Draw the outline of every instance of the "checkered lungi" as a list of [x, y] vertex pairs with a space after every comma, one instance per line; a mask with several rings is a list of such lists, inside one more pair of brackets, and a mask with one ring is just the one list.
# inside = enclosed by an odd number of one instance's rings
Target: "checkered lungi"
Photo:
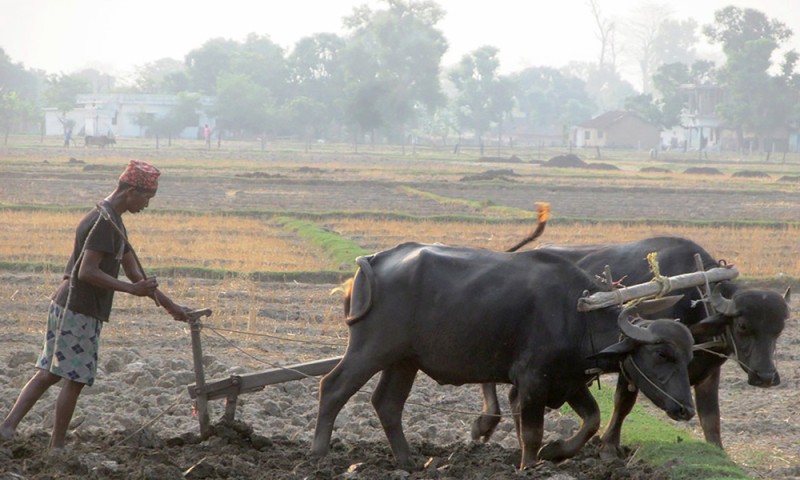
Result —
[[47, 330], [43, 344], [42, 352], [36, 364], [37, 368], [47, 370], [54, 374], [64, 378], [91, 386], [94, 382], [96, 376], [100, 333], [102, 328], [102, 322], [92, 317], [64, 309], [52, 301], [49, 310]]

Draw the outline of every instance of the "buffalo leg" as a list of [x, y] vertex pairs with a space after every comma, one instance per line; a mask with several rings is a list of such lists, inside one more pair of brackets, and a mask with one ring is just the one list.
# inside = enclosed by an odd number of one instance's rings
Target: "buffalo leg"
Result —
[[413, 384], [418, 369], [408, 362], [399, 362], [383, 370], [378, 384], [371, 398], [371, 402], [377, 413], [390, 444], [399, 468], [408, 471], [415, 471], [417, 466], [411, 457], [408, 443], [402, 429], [402, 415], [405, 404]]
[[611, 418], [601, 438], [601, 457], [606, 458], [612, 458], [620, 456], [621, 430], [624, 420], [631, 411], [636, 401], [638, 394], [638, 390], [631, 391], [629, 382], [620, 373], [618, 380], [614, 398], [614, 405]]
[[543, 436], [546, 388], [538, 381], [528, 381], [518, 385], [516, 404], [519, 411], [519, 435], [522, 451], [522, 455], [520, 469], [525, 469], [534, 466], [538, 460], [538, 451], [541, 446]]
[[719, 398], [720, 367], [718, 365], [703, 381], [695, 385], [695, 399], [697, 412], [706, 441], [719, 447], [723, 448], [721, 440]]
[[496, 384], [492, 383], [483, 383], [481, 388], [484, 400], [482, 414], [473, 420], [471, 435], [473, 440], [482, 439], [483, 442], [488, 442], [500, 421], [500, 409], [497, 394]]
[[508, 398], [511, 410], [511, 414], [514, 422], [516, 434], [520, 447], [522, 447], [522, 443], [520, 419], [520, 410], [518, 390], [513, 384], [508, 393]]
[[312, 444], [311, 454], [318, 457], [324, 456], [328, 453], [335, 419], [343, 406], [379, 369], [371, 366], [377, 363], [358, 355], [350, 355], [346, 354], [336, 367], [323, 377], [320, 383], [320, 400], [315, 432]]
[[598, 405], [588, 388], [585, 386], [576, 391], [574, 396], [569, 399], [568, 403], [579, 416], [582, 420], [581, 426], [572, 436], [565, 440], [559, 440], [546, 444], [539, 452], [539, 457], [546, 460], [555, 461], [559, 461], [573, 457], [588, 440], [599, 430], [600, 424], [600, 414]]

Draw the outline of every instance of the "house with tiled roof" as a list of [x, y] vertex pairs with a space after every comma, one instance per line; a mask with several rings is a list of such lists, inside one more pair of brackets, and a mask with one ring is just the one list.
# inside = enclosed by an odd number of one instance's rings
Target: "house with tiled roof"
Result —
[[635, 113], [626, 111], [609, 111], [578, 125], [574, 131], [573, 142], [578, 147], [597, 148], [628, 148], [649, 150], [659, 145], [661, 128], [649, 122]]

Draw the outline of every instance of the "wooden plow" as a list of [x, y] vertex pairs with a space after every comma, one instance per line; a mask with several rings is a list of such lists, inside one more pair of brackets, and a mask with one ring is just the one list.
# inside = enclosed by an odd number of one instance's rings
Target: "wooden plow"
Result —
[[211, 433], [210, 420], [208, 410], [208, 401], [225, 398], [225, 412], [222, 418], [227, 421], [233, 421], [239, 395], [263, 390], [268, 385], [277, 384], [302, 379], [311, 376], [320, 376], [329, 372], [343, 357], [336, 357], [277, 368], [255, 373], [240, 375], [233, 375], [227, 378], [206, 383], [204, 369], [200, 331], [201, 327], [200, 319], [212, 313], [210, 309], [204, 309], [190, 312], [190, 330], [195, 378], [195, 384], [187, 386], [190, 397], [196, 401], [196, 412], [200, 427], [200, 434], [202, 438], [207, 438]]
[[[200, 319], [213, 313], [209, 308], [190, 312], [190, 328], [195, 379], [196, 383], [187, 387], [190, 397], [195, 400], [201, 438], [207, 438], [211, 433], [208, 405], [208, 400], [226, 399], [225, 410], [222, 420], [233, 421], [239, 395], [263, 390], [267, 386], [327, 374], [340, 362], [341, 356], [270, 369], [265, 371], [241, 375], [233, 375], [225, 379], [206, 382], [205, 378], [200, 331], [201, 327]], [[594, 310], [624, 303], [634, 299], [659, 296], [674, 290], [692, 287], [698, 287], [735, 278], [739, 274], [735, 268], [714, 268], [703, 272], [702, 264], [696, 256], [699, 271], [672, 277], [656, 277], [653, 282], [601, 292], [579, 298], [577, 307], [579, 311]], [[606, 274], [608, 285], [612, 285], [610, 271], [606, 266]]]

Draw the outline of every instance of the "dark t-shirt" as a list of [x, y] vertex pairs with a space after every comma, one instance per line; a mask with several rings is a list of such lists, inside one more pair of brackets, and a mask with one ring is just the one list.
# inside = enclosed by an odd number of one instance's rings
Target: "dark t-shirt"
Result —
[[[75, 269], [75, 277], [72, 281], [73, 285], [71, 294], [69, 294], [69, 281], [73, 271], [73, 267], [83, 251], [85, 245], [87, 250], [92, 250], [103, 254], [99, 267], [102, 271], [115, 278], [119, 276], [122, 256], [130, 250], [123, 238], [109, 222], [101, 217], [98, 209], [92, 209], [80, 222], [77, 227], [73, 251], [65, 269], [64, 280], [53, 295], [53, 300], [63, 307], [69, 295], [69, 310], [90, 316], [104, 322], [108, 321], [113, 302], [114, 290], [98, 287], [78, 279], [77, 276], [80, 266]], [[126, 233], [122, 218], [106, 203], [106, 208], [115, 224]]]

